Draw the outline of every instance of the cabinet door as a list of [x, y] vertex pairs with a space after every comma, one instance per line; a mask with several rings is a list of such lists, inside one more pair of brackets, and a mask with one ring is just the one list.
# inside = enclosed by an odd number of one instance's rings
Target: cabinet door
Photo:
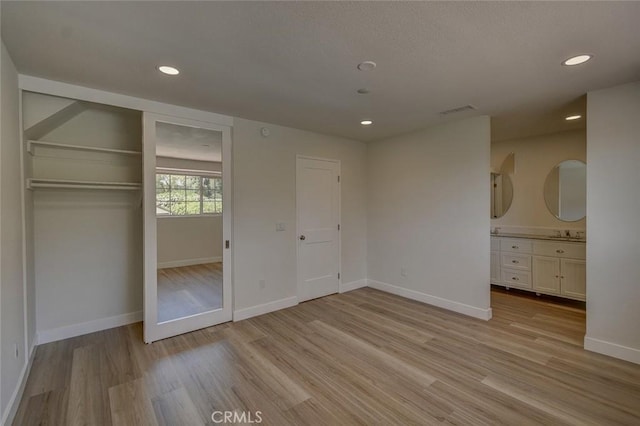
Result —
[[585, 260], [561, 259], [561, 294], [568, 297], [581, 300], [586, 300], [586, 264]]
[[502, 285], [500, 277], [500, 259], [499, 252], [491, 251], [490, 275], [490, 280], [491, 284]]
[[533, 289], [539, 292], [554, 294], [560, 294], [560, 259], [551, 257], [539, 256], [533, 256]]

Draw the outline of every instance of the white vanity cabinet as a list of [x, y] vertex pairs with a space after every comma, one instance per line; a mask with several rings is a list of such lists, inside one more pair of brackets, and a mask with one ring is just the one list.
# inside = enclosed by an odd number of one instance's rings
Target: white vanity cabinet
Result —
[[[491, 284], [522, 289], [540, 293], [580, 300], [586, 300], [586, 248], [584, 242], [574, 242], [527, 238], [491, 237], [492, 243], [491, 255], [492, 263]], [[499, 258], [499, 266], [494, 265], [495, 258]]]
[[501, 280], [500, 275], [500, 242], [499, 238], [491, 237], [490, 268], [490, 280], [491, 284], [499, 284]]
[[531, 263], [531, 252], [532, 250], [531, 241], [525, 239], [509, 238], [500, 238], [500, 264], [502, 285], [509, 287], [513, 287], [523, 289], [531, 289], [532, 284]]
[[586, 247], [584, 243], [574, 242], [534, 241], [533, 248], [535, 268], [533, 289], [539, 292], [560, 295], [564, 297], [581, 300], [586, 300]]
[[560, 259], [558, 258], [543, 256], [533, 256], [533, 264], [536, 271], [533, 282], [533, 289], [538, 292], [555, 295], [561, 295], [560, 284]]

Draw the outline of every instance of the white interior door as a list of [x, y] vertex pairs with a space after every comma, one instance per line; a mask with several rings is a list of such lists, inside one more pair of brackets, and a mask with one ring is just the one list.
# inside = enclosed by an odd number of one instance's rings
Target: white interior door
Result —
[[304, 301], [338, 292], [340, 277], [340, 186], [339, 180], [340, 161], [297, 157], [296, 193], [298, 244], [298, 258], [297, 262], [298, 278], [298, 300]]
[[231, 199], [231, 129], [227, 126], [187, 119], [144, 113], [143, 118], [143, 177], [144, 243], [144, 339], [147, 343], [232, 320], [232, 253], [230, 249], [232, 224]]

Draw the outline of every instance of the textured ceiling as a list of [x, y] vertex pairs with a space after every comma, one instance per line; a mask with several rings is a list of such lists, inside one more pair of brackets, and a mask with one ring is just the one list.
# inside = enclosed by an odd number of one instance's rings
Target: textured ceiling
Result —
[[[404, 133], [446, 120], [437, 113], [471, 103], [478, 111], [448, 116], [447, 120], [474, 114], [491, 114], [493, 139], [504, 139], [584, 126], [584, 120], [567, 124], [562, 115], [584, 107], [585, 92], [640, 79], [640, 2], [584, 2], [150, 2], [2, 2], [2, 37], [21, 73], [222, 113], [367, 141]], [[596, 55], [590, 63], [570, 68], [559, 65], [566, 57], [586, 52]], [[154, 68], [159, 64], [174, 64], [183, 72], [176, 78], [160, 75]], [[372, 72], [359, 72], [355, 65], [364, 60], [374, 60], [379, 66]], [[362, 118], [373, 118], [375, 124], [366, 129], [358, 124]], [[369, 87], [371, 94], [358, 95], [356, 89]]]
[[156, 126], [156, 156], [204, 161], [217, 162], [221, 162], [222, 154], [222, 133], [213, 130], [194, 128], [168, 123], [158, 122]]

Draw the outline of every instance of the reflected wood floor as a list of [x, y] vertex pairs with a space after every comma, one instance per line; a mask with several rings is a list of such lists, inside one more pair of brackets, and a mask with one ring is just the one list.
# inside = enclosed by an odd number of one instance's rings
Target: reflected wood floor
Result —
[[158, 321], [161, 322], [184, 317], [222, 308], [222, 295], [223, 287], [222, 262], [179, 267], [158, 269]]
[[259, 411], [265, 425], [331, 424], [426, 424], [589, 425], [640, 424], [640, 366], [582, 350], [585, 316], [584, 310], [497, 291], [492, 291], [493, 319], [485, 322], [366, 288], [307, 302], [291, 308], [236, 323], [225, 324], [147, 345], [142, 344], [141, 323], [39, 346], [16, 420], [17, 425], [48, 424], [189, 425], [212, 424], [210, 417], [214, 410]]

